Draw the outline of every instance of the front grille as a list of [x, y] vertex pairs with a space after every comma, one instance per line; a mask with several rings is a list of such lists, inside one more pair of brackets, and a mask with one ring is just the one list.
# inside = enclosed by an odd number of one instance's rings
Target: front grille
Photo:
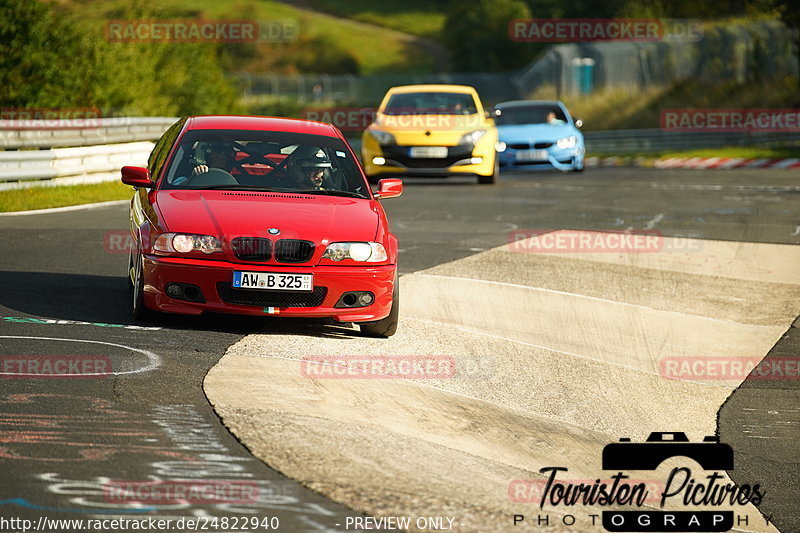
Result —
[[268, 261], [271, 256], [272, 244], [269, 239], [253, 237], [240, 237], [232, 239], [232, 248], [235, 255], [238, 259], [248, 261]]
[[284, 307], [288, 308], [309, 307], [317, 307], [321, 305], [327, 293], [327, 287], [315, 287], [312, 292], [271, 291], [233, 288], [230, 282], [217, 282], [217, 291], [221, 300], [228, 304], [261, 307]]
[[413, 158], [408, 155], [411, 147], [405, 146], [399, 146], [383, 147], [384, 156], [388, 159], [398, 162], [408, 168], [447, 168], [451, 166], [455, 163], [464, 159], [472, 157], [472, 146], [465, 145], [449, 146], [447, 158]]
[[532, 145], [528, 143], [518, 143], [508, 144], [509, 148], [517, 150], [524, 150], [532, 148], [537, 149], [546, 149], [552, 146], [555, 143], [549, 142], [537, 142]]
[[286, 263], [302, 263], [310, 260], [314, 251], [314, 243], [308, 241], [287, 239], [283, 239], [276, 242], [274, 255], [276, 261]]

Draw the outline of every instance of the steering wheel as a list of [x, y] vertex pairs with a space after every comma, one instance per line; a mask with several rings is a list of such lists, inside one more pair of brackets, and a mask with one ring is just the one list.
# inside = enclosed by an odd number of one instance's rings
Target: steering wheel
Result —
[[224, 170], [216, 168], [211, 168], [206, 172], [194, 175], [188, 180], [187, 184], [193, 186], [226, 185], [239, 185], [239, 183], [232, 174]]

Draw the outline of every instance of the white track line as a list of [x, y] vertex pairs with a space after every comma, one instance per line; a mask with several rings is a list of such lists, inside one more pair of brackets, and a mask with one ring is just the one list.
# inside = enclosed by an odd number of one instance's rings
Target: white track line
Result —
[[109, 206], [128, 204], [130, 200], [117, 200], [115, 201], [110, 201], [61, 207], [35, 210], [9, 212], [0, 213], [0, 217], [5, 216], [34, 215], [37, 214], [44, 214], [66, 212], [86, 209], [90, 209]]
[[670, 310], [666, 310], [658, 309], [642, 305], [612, 300], [575, 293], [511, 283], [489, 280], [432, 274], [419, 274], [415, 273], [409, 275], [409, 278], [414, 276], [438, 278], [455, 280], [466, 281], [504, 286], [561, 295], [571, 296], [586, 299], [603, 303], [612, 304], [663, 313], [668, 313], [686, 317], [690, 317], [729, 324], [751, 325], [753, 324], [743, 324], [733, 321]]
[[410, 320], [454, 328], [464, 332], [506, 341], [513, 343], [536, 348], [577, 358], [606, 365], [613, 366], [640, 373], [658, 377], [662, 379], [678, 381], [712, 387], [723, 387], [732, 388], [732, 385], [717, 385], [697, 381], [675, 378], [664, 376], [658, 373], [618, 363], [608, 361], [544, 346], [481, 331], [449, 323], [428, 319], [422, 319], [410, 317], [404, 317], [403, 320]]
[[[156, 354], [146, 350], [135, 348], [125, 345], [107, 342], [81, 339], [57, 338], [29, 336], [14, 336], [2, 335], [0, 338], [19, 339], [47, 340], [54, 341], [98, 344], [112, 346], [126, 349], [143, 354], [149, 359], [149, 364], [139, 369], [121, 372], [93, 373], [65, 374], [58, 374], [59, 377], [77, 377], [119, 375], [133, 374], [146, 372], [157, 369], [161, 366], [161, 358]], [[41, 374], [32, 374], [8, 373], [0, 372], [0, 376], [19, 377], [41, 377]]]

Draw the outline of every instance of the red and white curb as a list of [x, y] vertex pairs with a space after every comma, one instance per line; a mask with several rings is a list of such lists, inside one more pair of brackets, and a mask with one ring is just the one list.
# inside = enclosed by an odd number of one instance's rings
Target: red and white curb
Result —
[[800, 158], [771, 159], [767, 158], [758, 159], [740, 158], [700, 157], [693, 158], [672, 158], [657, 160], [653, 163], [654, 168], [670, 169], [675, 168], [698, 169], [733, 169], [750, 168], [773, 169], [789, 169], [800, 168]]

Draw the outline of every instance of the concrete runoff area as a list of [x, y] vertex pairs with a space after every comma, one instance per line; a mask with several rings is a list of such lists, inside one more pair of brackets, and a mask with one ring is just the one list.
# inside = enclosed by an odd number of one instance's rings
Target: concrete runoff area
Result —
[[[703, 240], [691, 243], [691, 251], [676, 251], [686, 244], [664, 238], [664, 250], [627, 253], [526, 253], [511, 244], [401, 277], [401, 325], [391, 339], [364, 339], [345, 326], [330, 329], [325, 335], [252, 334], [233, 345], [205, 379], [205, 393], [226, 426], [258, 457], [270, 466], [340, 503], [373, 516], [452, 517], [454, 531], [606, 531], [587, 518], [604, 510], [597, 506], [539, 505], [524, 488], [547, 479], [541, 467], [568, 467], [559, 480], [606, 480], [616, 472], [601, 470], [602, 447], [625, 436], [641, 443], [651, 432], [682, 431], [695, 443], [717, 432], [717, 411], [747, 374], [717, 372], [709, 362], [761, 360], [784, 334], [800, 311], [800, 250], [797, 246]], [[455, 375], [373, 379], [332, 372], [326, 377], [313, 376], [319, 369], [308, 362], [325, 354], [325, 361], [365, 358], [420, 357], [453, 358]], [[751, 504], [713, 509], [734, 509], [738, 518], [735, 531], [776, 531]], [[674, 466], [692, 467], [695, 479], [706, 479], [695, 461], [673, 457], [654, 471], [625, 471], [634, 479], [663, 481]], [[706, 374], [669, 375], [667, 362], [705, 362]], [[667, 502], [666, 510], [710, 509]], [[573, 514], [577, 522], [568, 528], [560, 520]], [[644, 507], [659, 510], [658, 502], [647, 502]], [[515, 528], [513, 515], [526, 516]], [[409, 531], [430, 530], [412, 525]], [[536, 521], [548, 514], [548, 524]]]

